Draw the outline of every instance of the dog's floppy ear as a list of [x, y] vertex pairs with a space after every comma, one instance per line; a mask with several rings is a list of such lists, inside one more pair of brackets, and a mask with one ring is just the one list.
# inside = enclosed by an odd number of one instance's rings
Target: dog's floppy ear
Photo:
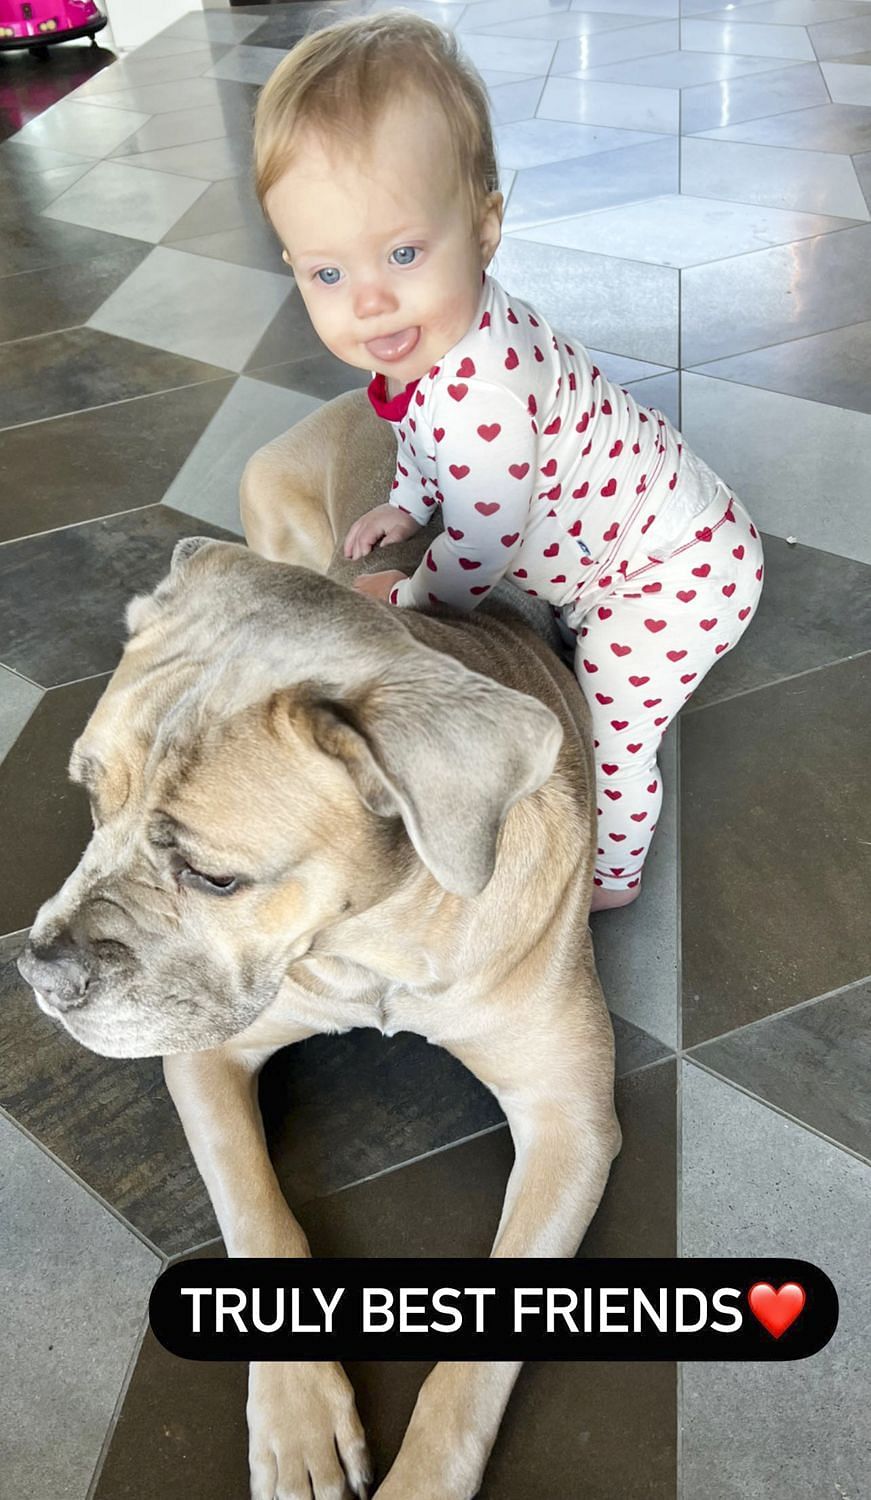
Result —
[[343, 760], [364, 804], [380, 816], [401, 816], [410, 839], [421, 859], [444, 890], [464, 896], [479, 895], [493, 875], [500, 829], [510, 807], [545, 783], [554, 768], [563, 735], [557, 717], [536, 699], [493, 682], [439, 653], [418, 650], [406, 659], [406, 673], [377, 679], [348, 699], [322, 699], [309, 702], [310, 723], [317, 742], [324, 751]]

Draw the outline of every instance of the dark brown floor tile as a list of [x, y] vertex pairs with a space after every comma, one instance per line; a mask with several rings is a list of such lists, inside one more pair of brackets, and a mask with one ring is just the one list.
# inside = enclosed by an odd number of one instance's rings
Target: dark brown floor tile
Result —
[[38, 213], [89, 170], [94, 162], [84, 160], [77, 166], [70, 165], [38, 172], [24, 170], [13, 161], [0, 157], [0, 231], [5, 217], [11, 214], [14, 219], [18, 218], [23, 210], [32, 214]]
[[[530, 1364], [523, 1373], [507, 1413], [480, 1494], [482, 1500], [564, 1500], [581, 1493], [588, 1500], [674, 1500], [676, 1489], [676, 1378], [673, 1364]], [[197, 1476], [198, 1493], [224, 1500], [246, 1493], [244, 1366], [185, 1362], [168, 1355], [148, 1333], [94, 1495], [94, 1500], [169, 1500], [190, 1496], [191, 1473]], [[312, 1201], [299, 1213], [315, 1254], [431, 1256], [485, 1255], [496, 1226], [513, 1154], [507, 1129], [501, 1129], [338, 1194]], [[583, 1245], [584, 1255], [675, 1255], [675, 1069], [671, 1061], [635, 1075], [618, 1086], [618, 1106], [624, 1130], [624, 1148], [613, 1169], [603, 1203]], [[371, 1362], [348, 1366], [379, 1474], [383, 1476], [396, 1451], [427, 1365]]]
[[327, 351], [313, 328], [307, 310], [297, 287], [293, 285], [290, 292], [254, 350], [245, 367], [245, 373], [276, 365], [324, 355]]
[[320, 354], [302, 358], [289, 363], [280, 363], [264, 369], [247, 369], [246, 375], [280, 387], [299, 391], [327, 401], [347, 391], [366, 387], [371, 379], [370, 375], [340, 361], [326, 350]]
[[0, 661], [43, 687], [51, 687], [115, 669], [125, 635], [123, 614], [132, 595], [154, 588], [168, 570], [175, 541], [187, 535], [207, 535], [238, 542], [238, 537], [161, 505], [154, 506], [17, 541], [0, 548]]
[[871, 735], [871, 653], [689, 714], [681, 722], [681, 846], [682, 868], [683, 1043], [690, 1046], [855, 981], [871, 972], [871, 876], [867, 749]]
[[[0, 343], [82, 325], [139, 264], [152, 247], [142, 242], [133, 242], [127, 250], [110, 256], [99, 256], [66, 266], [61, 275], [49, 277], [42, 271], [19, 272], [16, 276], [0, 279]], [[4, 229], [0, 219], [0, 236]], [[0, 360], [6, 356], [0, 350]]]
[[79, 327], [23, 340], [5, 347], [0, 358], [0, 429], [145, 395], [226, 377], [230, 372], [223, 368], [187, 358], [86, 327]]
[[235, 376], [148, 396], [0, 431], [0, 542], [159, 502], [230, 390]]
[[871, 642], [871, 566], [802, 545], [789, 545], [784, 539], [765, 535], [765, 581], [759, 609], [743, 639], [710, 672], [687, 705], [686, 714], [739, 693], [867, 651]]
[[616, 1048], [616, 1073], [621, 1076], [653, 1062], [662, 1060], [672, 1054], [666, 1045], [633, 1023], [613, 1014], [611, 1018], [615, 1034]]
[[124, 253], [139, 242], [127, 236], [117, 235], [43, 217], [24, 208], [8, 203], [2, 220], [0, 240], [0, 276], [5, 277], [21, 272], [40, 270], [46, 277], [53, 275], [63, 279], [62, 266], [70, 262], [81, 263], [92, 258]]
[[692, 1055], [697, 1060], [838, 1143], [871, 1160], [871, 980], [780, 1016], [759, 1022], [695, 1049]]

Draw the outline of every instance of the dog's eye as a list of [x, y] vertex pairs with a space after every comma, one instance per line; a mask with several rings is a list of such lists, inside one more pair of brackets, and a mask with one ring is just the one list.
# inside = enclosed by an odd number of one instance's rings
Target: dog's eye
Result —
[[209, 875], [184, 863], [177, 871], [177, 879], [179, 883], [195, 888], [224, 896], [234, 893], [242, 884], [241, 880], [234, 876], [217, 876]]

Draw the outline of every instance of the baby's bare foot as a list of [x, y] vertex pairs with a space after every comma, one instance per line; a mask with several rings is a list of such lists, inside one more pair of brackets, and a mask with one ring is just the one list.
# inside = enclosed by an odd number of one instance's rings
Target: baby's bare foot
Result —
[[591, 906], [591, 912], [609, 909], [615, 909], [629, 905], [636, 899], [640, 891], [640, 880], [636, 888], [625, 890], [610, 890], [594, 885]]

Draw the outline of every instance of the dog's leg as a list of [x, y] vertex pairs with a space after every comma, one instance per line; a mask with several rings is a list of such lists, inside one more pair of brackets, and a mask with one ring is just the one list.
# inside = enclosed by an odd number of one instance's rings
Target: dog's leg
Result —
[[[515, 990], [509, 1012], [497, 1002], [486, 1010], [489, 1032], [447, 1047], [496, 1094], [506, 1114], [516, 1153], [492, 1255], [503, 1257], [573, 1256], [599, 1204], [621, 1137], [613, 1102], [613, 1037], [596, 978], [586, 985], [579, 992], [563, 989], [561, 997], [532, 985], [520, 1008]], [[478, 1490], [520, 1363], [457, 1363], [439, 1363], [423, 1384], [400, 1451], [374, 1500], [471, 1500]]]
[[[287, 1205], [269, 1159], [257, 1095], [257, 1074], [276, 1047], [245, 1052], [223, 1049], [164, 1057], [164, 1074], [197, 1165], [209, 1193], [229, 1256], [296, 1257], [310, 1254], [306, 1238]], [[366, 1496], [370, 1467], [363, 1430], [356, 1412], [353, 1391], [341, 1366], [331, 1362], [301, 1363], [251, 1363], [247, 1407], [252, 1500], [343, 1500], [348, 1488], [357, 1496]], [[301, 1029], [288, 1043], [313, 1034]]]

